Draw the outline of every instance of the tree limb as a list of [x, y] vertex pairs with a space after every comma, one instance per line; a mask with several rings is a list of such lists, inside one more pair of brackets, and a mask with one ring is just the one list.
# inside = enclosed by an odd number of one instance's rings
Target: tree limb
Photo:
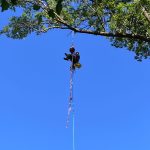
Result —
[[114, 37], [127, 38], [137, 40], [141, 40], [146, 42], [150, 42], [150, 38], [144, 36], [131, 34], [125, 33], [127, 34], [121, 33], [115, 33], [105, 32], [97, 31], [87, 30], [83, 30], [73, 27], [72, 26], [68, 24], [64, 21], [62, 19], [60, 20], [61, 19], [56, 19], [56, 21], [57, 21], [64, 25], [64, 26], [69, 27], [67, 28], [77, 33], [83, 33], [97, 35], [108, 37]]
[[150, 24], [150, 16], [144, 7], [142, 5], [142, 11], [145, 17]]
[[[50, 29], [55, 28], [65, 29], [69, 29], [77, 33], [84, 33], [88, 34], [97, 35], [108, 37], [121, 38], [126, 38], [130, 39], [139, 40], [143, 41], [148, 42], [150, 43], [150, 37], [143, 36], [141, 35], [125, 33], [116, 32], [116, 33], [109, 32], [105, 32], [99, 31], [88, 30], [77, 28], [71, 25], [67, 22], [59, 15], [54, 11], [55, 17], [53, 18], [56, 22], [60, 24], [60, 28], [59, 26], [52, 26], [51, 28], [51, 26], [46, 29], [47, 30], [43, 30], [40, 32], [46, 32]], [[38, 1], [41, 5], [41, 7], [47, 14], [50, 9], [47, 3], [46, 5], [42, 0], [38, 0]], [[142, 10], [144, 14], [144, 15], [150, 23], [150, 17], [148, 13], [142, 5]], [[30, 3], [32, 2], [28, 0], [27, 0], [26, 1]]]

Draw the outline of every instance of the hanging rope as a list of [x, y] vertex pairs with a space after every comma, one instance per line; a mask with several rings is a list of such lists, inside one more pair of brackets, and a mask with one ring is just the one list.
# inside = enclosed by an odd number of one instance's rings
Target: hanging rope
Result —
[[70, 91], [69, 100], [68, 111], [67, 122], [66, 127], [68, 128], [69, 125], [71, 112], [72, 112], [72, 118], [73, 116], [72, 121], [72, 146], [73, 150], [75, 150], [75, 117], [74, 119], [75, 115], [75, 114], [73, 102], [73, 79], [75, 70], [74, 65], [74, 56], [72, 52], [72, 57], [70, 71]]
[[[68, 110], [67, 121], [66, 126], [68, 129], [70, 118], [71, 113], [73, 110], [73, 106], [72, 108], [73, 102], [73, 80], [74, 70], [72, 66], [71, 65], [70, 72], [70, 90], [69, 101]], [[73, 64], [72, 63], [72, 65], [73, 65]]]
[[70, 91], [69, 100], [68, 111], [67, 120], [66, 127], [67, 129], [69, 125], [71, 112], [72, 112], [72, 118], [73, 116], [72, 121], [72, 137], [73, 135], [72, 139], [73, 141], [72, 142], [73, 146], [73, 150], [75, 150], [75, 118], [74, 114], [75, 116], [73, 101], [73, 77], [75, 69], [73, 67], [73, 56], [72, 59], [72, 63], [70, 69]]
[[[72, 145], [73, 143], [72, 147], [73, 145], [73, 150], [75, 150], [75, 112], [74, 99], [72, 102]], [[73, 96], [73, 90], [72, 92], [72, 98]]]
[[71, 45], [72, 43], [71, 48], [73, 48], [72, 52], [71, 50], [71, 56], [70, 54], [71, 58], [70, 56], [71, 63], [70, 72], [70, 93], [69, 100], [68, 111], [67, 122], [66, 127], [68, 128], [70, 117], [73, 107], [72, 108], [73, 102], [73, 77], [75, 69], [74, 68], [74, 62], [73, 64], [74, 60], [74, 50], [75, 52], [74, 45], [74, 33], [72, 30], [72, 38]]
[[72, 43], [71, 47], [74, 47], [74, 41], [75, 33], [76, 32], [72, 31], [72, 39], [71, 43]]
[[73, 150], [75, 150], [75, 120], [74, 111], [73, 113], [73, 129], [72, 134], [73, 132], [72, 136], [73, 134]]
[[74, 107], [73, 92], [73, 81], [74, 73], [76, 68], [80, 68], [81, 66], [80, 62], [79, 64], [80, 56], [79, 52], [76, 52], [74, 46], [74, 32], [72, 32], [72, 45], [70, 49], [70, 54], [65, 53], [66, 58], [65, 56], [64, 60], [71, 61], [70, 74], [70, 93], [69, 97], [68, 112], [67, 117], [66, 128], [68, 128], [70, 120], [71, 112], [72, 114], [72, 133], [73, 150], [75, 150], [75, 114]]

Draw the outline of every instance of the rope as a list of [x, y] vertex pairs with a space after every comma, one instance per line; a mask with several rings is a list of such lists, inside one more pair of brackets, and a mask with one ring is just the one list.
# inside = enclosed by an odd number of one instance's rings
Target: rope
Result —
[[73, 129], [72, 127], [73, 131], [72, 130], [73, 140], [72, 138], [73, 141], [73, 150], [75, 150], [75, 120], [74, 111], [73, 113]]
[[72, 146], [73, 150], [75, 150], [75, 114], [73, 100], [73, 79], [74, 71], [75, 71], [73, 67], [73, 55], [72, 57], [72, 63], [70, 69], [70, 92], [69, 99], [68, 112], [67, 121], [66, 128], [68, 128], [70, 119], [71, 111], [72, 113]]
[[[74, 56], [72, 53], [72, 61], [70, 69], [70, 92], [69, 99], [68, 112], [66, 126], [67, 129], [69, 125], [71, 112], [72, 112], [72, 146], [73, 150], [75, 150], [75, 115], [73, 101], [73, 79], [75, 68], [74, 70], [73, 61]], [[74, 47], [74, 34], [75, 34], [72, 30], [72, 47]]]
[[72, 45], [70, 46], [74, 47], [74, 41], [75, 33], [76, 32], [72, 31], [72, 42], [71, 40]]
[[74, 71], [72, 67], [70, 69], [70, 94], [69, 99], [68, 112], [67, 121], [66, 128], [68, 128], [70, 119], [70, 115], [72, 110], [73, 96], [73, 77]]
[[75, 114], [74, 101], [72, 103], [72, 145], [73, 143], [72, 147], [73, 145], [73, 150], [75, 150]]
[[[71, 111], [74, 111], [72, 110], [73, 98], [73, 79], [74, 71], [75, 71], [73, 67], [74, 67], [73, 64], [74, 55], [72, 53], [72, 61], [70, 69], [70, 92], [69, 101], [68, 112], [67, 121], [66, 128], [68, 128], [70, 117]], [[74, 45], [74, 35], [75, 35], [73, 30], [72, 33], [72, 48]]]

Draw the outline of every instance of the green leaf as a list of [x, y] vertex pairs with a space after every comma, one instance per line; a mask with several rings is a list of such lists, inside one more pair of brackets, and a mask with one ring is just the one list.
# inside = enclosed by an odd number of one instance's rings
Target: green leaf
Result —
[[34, 10], [38, 11], [41, 7], [39, 5], [35, 4], [34, 3], [33, 8]]
[[2, 12], [6, 10], [8, 10], [8, 9], [10, 5], [7, 1], [8, 0], [2, 0], [1, 5], [2, 8]]
[[51, 9], [48, 11], [48, 15], [53, 18], [55, 17], [55, 14], [53, 9]]
[[36, 17], [38, 21], [38, 25], [41, 24], [42, 20], [43, 22], [42, 15], [41, 14], [37, 14]]
[[60, 14], [62, 10], [62, 4], [63, 0], [58, 0], [56, 7], [56, 13], [60, 15]]
[[17, 5], [17, 1], [19, 0], [11, 0], [11, 2], [13, 5]]

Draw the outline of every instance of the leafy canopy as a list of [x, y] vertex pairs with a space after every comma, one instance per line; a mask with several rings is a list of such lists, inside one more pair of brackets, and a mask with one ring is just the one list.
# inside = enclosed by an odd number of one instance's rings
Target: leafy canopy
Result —
[[50, 30], [55, 28], [64, 29], [69, 29], [75, 32], [82, 33], [104, 36], [108, 38], [111, 42], [113, 46], [120, 48], [125, 47], [129, 50], [135, 52], [135, 58], [139, 61], [150, 56], [150, 0], [0, 0], [0, 7], [2, 13], [9, 9], [13, 11], [17, 10], [18, 8], [22, 10], [22, 14], [18, 17], [14, 16], [10, 19], [9, 24], [0, 30], [0, 34], [4, 34], [11, 38], [17, 39], [21, 39], [34, 32], [38, 34], [44, 33]]

